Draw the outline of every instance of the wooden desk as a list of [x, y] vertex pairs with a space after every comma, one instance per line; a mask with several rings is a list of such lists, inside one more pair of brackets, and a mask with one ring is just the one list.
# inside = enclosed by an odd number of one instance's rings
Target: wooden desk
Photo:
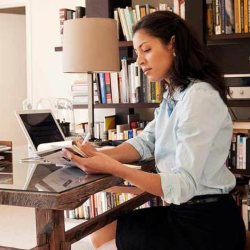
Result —
[[[64, 187], [60, 190], [55, 191], [52, 187], [46, 186], [47, 190], [37, 189], [35, 184], [40, 182], [46, 175], [42, 175], [47, 173], [51, 169], [50, 173], [57, 171], [52, 166], [44, 165], [44, 163], [20, 163], [19, 161], [24, 154], [14, 150], [13, 155], [13, 176], [14, 180], [12, 184], [0, 184], [0, 204], [5, 205], [29, 207], [35, 207], [37, 236], [37, 245], [32, 249], [70, 249], [72, 244], [77, 241], [114, 220], [122, 214], [142, 204], [154, 196], [144, 193], [104, 213], [65, 232], [64, 219], [64, 210], [74, 209], [82, 204], [90, 195], [121, 183], [123, 179], [108, 175], [86, 175], [78, 179], [72, 186]], [[148, 170], [152, 167], [152, 163], [145, 163], [142, 170]]]

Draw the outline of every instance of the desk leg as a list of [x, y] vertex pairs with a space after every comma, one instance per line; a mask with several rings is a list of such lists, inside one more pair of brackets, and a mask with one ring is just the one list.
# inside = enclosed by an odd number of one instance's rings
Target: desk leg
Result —
[[61, 249], [61, 245], [65, 240], [65, 234], [64, 215], [64, 211], [62, 210], [56, 210], [40, 209], [36, 209], [36, 219], [37, 241], [37, 246], [42, 248], [46, 246], [51, 250], [57, 250]]

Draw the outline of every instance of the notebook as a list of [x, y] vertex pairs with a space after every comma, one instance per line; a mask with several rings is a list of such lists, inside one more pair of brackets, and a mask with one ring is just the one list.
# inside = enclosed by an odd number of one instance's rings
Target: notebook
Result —
[[45, 143], [58, 142], [65, 141], [64, 135], [58, 123], [50, 110], [26, 110], [24, 111], [17, 111], [16, 114], [20, 125], [23, 131], [31, 145], [34, 151], [40, 151], [38, 146]]

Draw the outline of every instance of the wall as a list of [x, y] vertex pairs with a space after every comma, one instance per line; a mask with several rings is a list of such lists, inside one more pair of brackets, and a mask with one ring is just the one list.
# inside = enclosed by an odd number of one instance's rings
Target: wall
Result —
[[1, 99], [0, 112], [1, 121], [0, 126], [0, 140], [12, 140], [15, 146], [25, 143], [25, 139], [13, 111], [22, 109], [21, 103], [26, 97], [27, 88], [26, 81], [27, 83], [26, 74], [26, 44], [25, 17], [24, 15], [8, 14], [0, 14], [0, 101]]
[[[69, 8], [74, 9], [76, 5], [85, 6], [85, 0], [45, 0], [41, 1], [37, 0], [0, 0], [0, 8], [11, 6], [26, 6], [27, 48], [27, 95], [33, 104], [34, 109], [38, 101], [42, 98], [49, 98], [53, 99], [62, 97], [67, 98], [71, 98], [70, 91], [70, 87], [74, 80], [79, 79], [79, 75], [62, 73], [62, 52], [54, 52], [54, 47], [61, 45], [61, 38], [59, 32], [59, 8]], [[87, 110], [75, 110], [76, 123], [87, 121]], [[96, 121], [102, 121], [105, 114], [108, 115], [115, 113], [113, 109], [102, 111], [104, 110], [95, 111]]]
[[[77, 79], [79, 79], [79, 75], [73, 74], [67, 74], [62, 72], [62, 52], [55, 52], [54, 47], [61, 45], [61, 38], [59, 32], [59, 8], [67, 8], [74, 9], [76, 5], [85, 6], [85, 1], [74, 0], [45, 0], [41, 1], [33, 0], [31, 3], [31, 21], [32, 51], [32, 83], [31, 88], [33, 103], [35, 103], [41, 98], [45, 97], [53, 99], [63, 97], [71, 99], [70, 90], [71, 84]], [[87, 121], [87, 110], [75, 110], [76, 123]], [[96, 120], [103, 120], [103, 112], [95, 112]], [[105, 114], [113, 114], [114, 110], [106, 110]]]
[[71, 98], [70, 93], [70, 87], [74, 80], [78, 78], [78, 76], [71, 74], [66, 74], [62, 72], [62, 52], [54, 52], [54, 47], [61, 46], [61, 39], [59, 31], [60, 26], [59, 21], [59, 8], [67, 8], [74, 9], [76, 5], [84, 5], [83, 1], [71, 0], [52, 0], [54, 1], [46, 0], [40, 1], [34, 0], [30, 0], [31, 18], [31, 41], [32, 39], [31, 48], [32, 54], [31, 58], [32, 64], [32, 83], [30, 87], [30, 90], [34, 107], [40, 98], [49, 98], [53, 99], [62, 97], [67, 98]]

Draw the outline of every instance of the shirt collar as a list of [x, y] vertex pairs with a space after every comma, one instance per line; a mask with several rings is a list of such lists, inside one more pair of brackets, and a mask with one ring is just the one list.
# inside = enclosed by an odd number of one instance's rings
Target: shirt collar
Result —
[[[172, 98], [171, 99], [177, 102], [183, 99], [184, 96], [186, 92], [196, 81], [192, 79], [191, 80], [191, 81], [188, 87], [182, 91], [181, 90], [180, 88], [177, 88], [173, 94]], [[168, 90], [165, 90], [167, 91], [163, 94], [163, 98], [167, 100], [169, 99], [168, 94]]]

